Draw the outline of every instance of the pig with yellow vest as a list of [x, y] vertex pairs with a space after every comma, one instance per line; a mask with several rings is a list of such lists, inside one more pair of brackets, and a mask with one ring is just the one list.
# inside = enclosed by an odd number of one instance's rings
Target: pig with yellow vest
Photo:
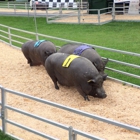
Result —
[[99, 72], [103, 77], [104, 81], [105, 79], [106, 81], [107, 75], [104, 71], [106, 65], [108, 61], [108, 59], [102, 59], [101, 57], [93, 47], [83, 44], [69, 43], [68, 43], [64, 45], [58, 50], [58, 52], [70, 54], [73, 54], [85, 57], [90, 60], [95, 67], [96, 67]]
[[91, 96], [100, 98], [104, 98], [107, 96], [103, 87], [103, 78], [100, 74], [96, 68], [91, 62], [91, 61], [84, 57], [81, 57], [77, 55], [71, 55], [63, 53], [54, 53], [47, 58], [45, 62], [45, 68], [48, 74], [54, 83], [55, 89], [59, 89], [58, 83], [63, 86], [75, 86], [79, 93], [83, 96], [85, 100], [89, 100], [88, 95]]

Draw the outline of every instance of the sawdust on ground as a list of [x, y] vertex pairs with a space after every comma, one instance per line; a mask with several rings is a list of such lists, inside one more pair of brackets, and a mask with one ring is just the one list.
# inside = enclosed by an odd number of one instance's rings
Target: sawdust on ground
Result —
[[[136, 126], [136, 127], [140, 127], [140, 90], [136, 88], [122, 85], [121, 83], [117, 83], [110, 80], [104, 81], [104, 87], [106, 92], [108, 96], [104, 99], [100, 99], [89, 97], [91, 101], [84, 101], [83, 97], [80, 95], [74, 87], [66, 87], [60, 86], [60, 90], [55, 90], [53, 83], [47, 73], [43, 66], [31, 67], [29, 66], [20, 49], [16, 49], [4, 43], [0, 42], [0, 83], [3, 87], [18, 91], [36, 97], [47, 100], [67, 106], [87, 112], [92, 114], [99, 115], [103, 117]], [[7, 93], [7, 104], [12, 106], [45, 118], [50, 119], [57, 122], [68, 126], [72, 126], [76, 129], [78, 129], [99, 137], [103, 138], [107, 140], [140, 140], [140, 134], [132, 131], [127, 130], [122, 128], [98, 121], [94, 119], [88, 118], [53, 107], [33, 101], [29, 99], [20, 97], [13, 94]], [[8, 119], [37, 130], [62, 140], [68, 140], [68, 132], [62, 129], [40, 121], [35, 120], [20, 114], [12, 111], [8, 111]], [[8, 132], [21, 138], [25, 140], [45, 140], [45, 139], [36, 135], [14, 126], [8, 124], [7, 128]], [[83, 137], [78, 135], [77, 139], [80, 140], [88, 140]]]

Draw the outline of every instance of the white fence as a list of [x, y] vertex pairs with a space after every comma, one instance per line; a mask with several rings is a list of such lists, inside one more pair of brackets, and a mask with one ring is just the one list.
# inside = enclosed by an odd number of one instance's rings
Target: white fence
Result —
[[[108, 8], [98, 9], [84, 9], [78, 8], [80, 9], [74, 10], [70, 9], [66, 11], [61, 8], [60, 9], [58, 12], [54, 13], [52, 13], [52, 10], [47, 10], [47, 23], [64, 23], [75, 24], [73, 23], [78, 24], [95, 24], [99, 25], [107, 23], [113, 21], [114, 16], [113, 18], [112, 12], [110, 12], [112, 11], [112, 7]], [[97, 12], [97, 14], [87, 14], [90, 12]], [[108, 12], [103, 13], [100, 13], [103, 11], [105, 11], [103, 10], [107, 11]], [[111, 9], [109, 12], [106, 10]]]
[[[140, 14], [135, 15], [133, 14], [128, 14], [128, 8], [130, 8], [126, 5], [120, 5], [122, 6], [116, 5], [110, 5], [106, 8], [98, 9], [89, 9], [88, 3], [86, 2], [81, 3], [77, 2], [77, 8], [73, 9], [72, 7], [66, 6], [61, 6], [61, 4], [59, 8], [56, 7], [48, 8], [41, 7], [34, 5], [33, 10], [31, 10], [32, 8], [29, 4], [28, 2], [22, 3], [21, 4], [8, 2], [5, 3], [1, 2], [0, 5], [0, 14], [2, 15], [21, 16], [26, 16], [30, 17], [31, 16], [42, 17], [46, 17], [46, 22], [49, 23], [59, 23], [86, 24], [95, 24], [100, 25], [113, 21], [135, 21], [140, 22]], [[93, 14], [88, 14], [90, 13], [95, 13]], [[41, 10], [36, 10], [39, 9]]]

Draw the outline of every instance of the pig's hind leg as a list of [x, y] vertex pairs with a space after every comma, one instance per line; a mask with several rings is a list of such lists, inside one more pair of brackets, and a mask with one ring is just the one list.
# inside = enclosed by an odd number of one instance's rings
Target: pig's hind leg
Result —
[[31, 59], [30, 58], [30, 57], [25, 56], [27, 60], [27, 64], [30, 64], [28, 65], [33, 66], [33, 63]]
[[55, 89], [59, 89], [59, 86], [57, 84], [57, 78], [55, 77], [52, 78], [51, 76], [53, 82], [54, 82]]
[[50, 76], [54, 84], [55, 88], [55, 89], [59, 89], [59, 85], [58, 87], [57, 82], [58, 81], [56, 77], [51, 75]]

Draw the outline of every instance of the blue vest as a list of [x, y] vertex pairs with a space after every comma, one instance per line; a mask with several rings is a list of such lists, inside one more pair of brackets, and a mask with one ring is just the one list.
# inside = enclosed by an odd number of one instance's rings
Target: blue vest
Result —
[[34, 44], [34, 47], [36, 48], [43, 42], [47, 40], [40, 40], [38, 41]]
[[82, 52], [87, 49], [92, 49], [92, 47], [86, 45], [82, 45], [80, 46], [74, 50], [73, 54], [77, 55], [81, 55]]

